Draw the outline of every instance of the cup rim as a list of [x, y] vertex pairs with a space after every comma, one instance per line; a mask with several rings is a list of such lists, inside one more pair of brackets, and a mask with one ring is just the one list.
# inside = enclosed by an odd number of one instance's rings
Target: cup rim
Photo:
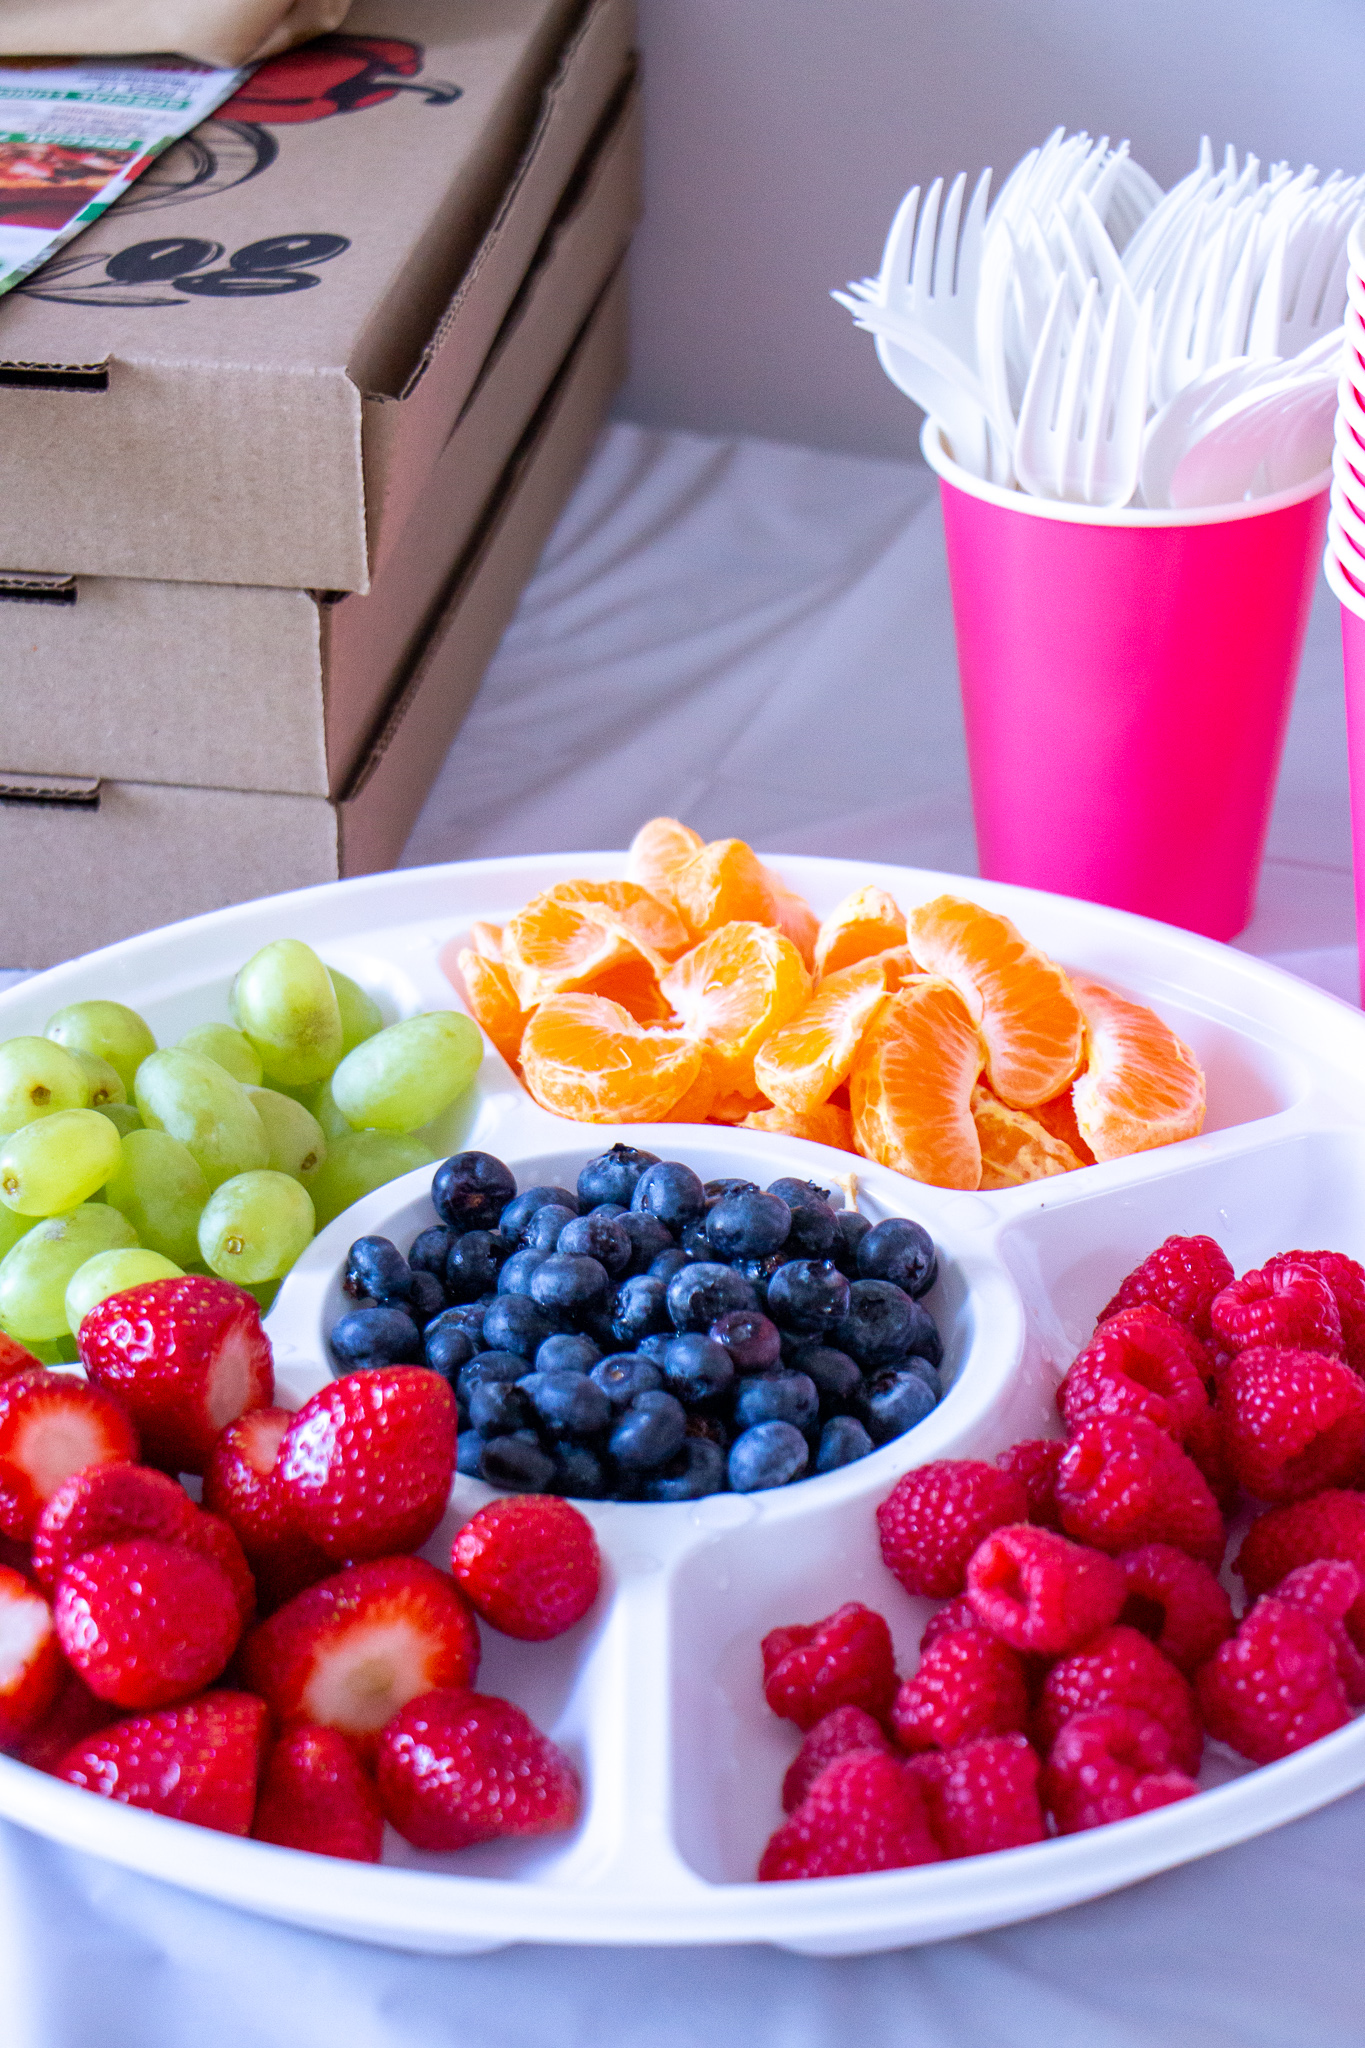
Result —
[[1227, 523], [1270, 514], [1320, 495], [1330, 487], [1330, 466], [1308, 481], [1267, 497], [1220, 506], [1181, 509], [1131, 507], [1107, 508], [1036, 498], [1025, 492], [990, 483], [966, 470], [948, 453], [942, 425], [927, 415], [920, 433], [921, 453], [941, 480], [982, 501], [1029, 516], [1066, 523], [1118, 529], [1149, 528], [1182, 528]]

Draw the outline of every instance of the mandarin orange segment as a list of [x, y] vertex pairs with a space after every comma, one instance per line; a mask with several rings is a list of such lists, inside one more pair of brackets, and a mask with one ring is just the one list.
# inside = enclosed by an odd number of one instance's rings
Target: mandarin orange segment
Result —
[[674, 1021], [671, 1008], [661, 991], [655, 969], [642, 955], [637, 954], [607, 969], [588, 984], [584, 992], [596, 994], [619, 1003], [643, 1024], [669, 1024]]
[[775, 1105], [797, 1114], [818, 1108], [850, 1074], [862, 1038], [886, 995], [886, 971], [880, 960], [872, 958], [825, 977], [811, 1001], [786, 1024], [772, 1033], [758, 1051], [754, 1065], [755, 1080]]
[[906, 944], [906, 918], [892, 897], [880, 889], [869, 885], [851, 892], [820, 925], [815, 948], [814, 965], [818, 980], [871, 956]]
[[1076, 1118], [1072, 1090], [1068, 1089], [1049, 1101], [1038, 1105], [1030, 1112], [1054, 1138], [1059, 1140], [1075, 1153], [1082, 1164], [1095, 1163], [1094, 1155], [1081, 1133]]
[[982, 1191], [1005, 1189], [1078, 1168], [1083, 1163], [1073, 1150], [1049, 1133], [1038, 1119], [1027, 1112], [1010, 1108], [979, 1082], [971, 1096], [971, 1108], [982, 1151]]
[[1206, 1104], [1204, 1076], [1195, 1054], [1152, 1009], [1121, 995], [1090, 977], [1075, 973], [1071, 981], [1085, 1015], [1088, 1053], [1086, 1068], [1071, 1091], [1079, 1130], [1097, 1160], [1108, 1160], [1195, 1136], [1203, 1126]]
[[753, 1058], [764, 1039], [805, 1005], [811, 994], [810, 977], [795, 945], [779, 931], [754, 922], [736, 921], [721, 927], [676, 961], [661, 979], [661, 988], [689, 1036], [707, 1042], [719, 1057], [721, 1085], [727, 1092], [756, 1093]]
[[949, 979], [959, 991], [986, 1044], [988, 1078], [995, 1094], [1011, 1107], [1030, 1108], [1059, 1094], [1079, 1073], [1084, 1057], [1084, 1018], [1065, 972], [1037, 948], [1028, 943], [1009, 920], [967, 899], [945, 895], [912, 909], [907, 919], [907, 939], [912, 952], [927, 972]]
[[884, 951], [874, 956], [882, 965], [885, 973], [888, 992], [895, 992], [911, 977], [926, 971], [915, 959], [909, 946], [901, 945]]
[[803, 897], [787, 889], [771, 871], [767, 870], [775, 901], [778, 928], [793, 942], [807, 967], [813, 968], [815, 947], [819, 931], [819, 921]]
[[769, 1099], [760, 1093], [731, 1091], [718, 1093], [709, 1112], [709, 1122], [734, 1126], [743, 1124], [751, 1114], [772, 1108]]
[[746, 843], [736, 838], [709, 842], [677, 871], [673, 879], [673, 903], [694, 936], [700, 938], [732, 922], [745, 921], [772, 927], [779, 924], [777, 893], [771, 875]]
[[462, 949], [457, 958], [471, 1014], [506, 1061], [515, 1069], [519, 1063], [521, 1042], [527, 1018], [519, 1004], [504, 966], [471, 949]]
[[549, 995], [589, 988], [611, 969], [643, 956], [657, 976], [669, 958], [687, 946], [687, 931], [675, 915], [636, 884], [625, 882], [582, 882], [563, 883], [535, 898], [503, 927], [502, 938], [503, 959], [522, 1007], [528, 1009]]
[[881, 1164], [931, 1185], [974, 1190], [981, 1184], [982, 1150], [969, 1103], [986, 1058], [984, 1043], [957, 989], [944, 978], [927, 975], [912, 979], [886, 1001], [866, 1033], [849, 1079], [852, 1122], [857, 1148]]
[[671, 1122], [703, 1123], [712, 1119], [719, 1088], [719, 1067], [714, 1055], [709, 1047], [701, 1046], [702, 1059], [696, 1077], [684, 1094], [660, 1120]]
[[630, 1122], [664, 1120], [696, 1080], [703, 1058], [701, 1046], [681, 1034], [643, 1028], [623, 1006], [596, 995], [568, 993], [549, 997], [534, 1010], [520, 1042], [523, 1076], [533, 1098], [553, 1114], [586, 1122]]
[[704, 843], [699, 834], [677, 820], [662, 816], [649, 820], [634, 836], [627, 857], [627, 877], [647, 890], [662, 903], [673, 906], [673, 878], [703, 847]]
[[690, 942], [690, 932], [674, 910], [641, 885], [631, 880], [597, 881], [577, 880], [559, 885], [549, 893], [559, 902], [580, 906], [604, 923], [609, 923], [629, 937], [641, 952], [664, 963], [685, 951]]
[[470, 940], [474, 951], [482, 957], [491, 961], [501, 963], [503, 958], [502, 947], [502, 927], [485, 921], [475, 921], [470, 928]]
[[743, 1120], [743, 1128], [802, 1138], [821, 1144], [848, 1151], [854, 1151], [854, 1136], [851, 1116], [847, 1109], [827, 1103], [805, 1112], [796, 1113], [779, 1107], [753, 1112]]

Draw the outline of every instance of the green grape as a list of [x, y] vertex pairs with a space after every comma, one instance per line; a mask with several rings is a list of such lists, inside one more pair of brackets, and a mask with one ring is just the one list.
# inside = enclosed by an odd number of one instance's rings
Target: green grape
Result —
[[35, 1120], [67, 1109], [86, 1108], [89, 1100], [89, 1085], [84, 1070], [66, 1049], [43, 1037], [19, 1036], [0, 1043], [0, 1133], [9, 1133]]
[[319, 1083], [308, 1093], [304, 1105], [315, 1119], [329, 1144], [335, 1140], [352, 1135], [356, 1127], [344, 1117], [335, 1103], [330, 1079]]
[[0, 1145], [0, 1202], [22, 1214], [48, 1218], [66, 1213], [92, 1197], [105, 1184], [120, 1163], [121, 1143], [118, 1132], [106, 1117], [89, 1109], [73, 1109], [42, 1117], [10, 1134]]
[[343, 1036], [340, 1005], [327, 969], [312, 949], [300, 940], [286, 939], [273, 942], [254, 955], [239, 972], [232, 990], [233, 1016], [258, 1053], [267, 1081], [298, 1085], [326, 1078], [342, 1056]]
[[78, 1334], [82, 1320], [98, 1304], [112, 1295], [142, 1284], [164, 1278], [182, 1277], [182, 1268], [158, 1253], [142, 1248], [127, 1248], [98, 1253], [79, 1267], [68, 1283], [64, 1297], [64, 1309], [69, 1330], [73, 1336]]
[[262, 1078], [261, 1061], [251, 1043], [242, 1033], [231, 1026], [219, 1023], [208, 1023], [193, 1028], [178, 1041], [180, 1049], [195, 1052], [216, 1062], [241, 1084], [248, 1087], [260, 1086]]
[[122, 1137], [143, 1128], [141, 1117], [134, 1105], [122, 1102], [101, 1105], [98, 1112], [109, 1120]]
[[291, 1097], [275, 1090], [252, 1087], [248, 1092], [262, 1119], [270, 1149], [268, 1168], [301, 1180], [318, 1169], [326, 1155], [327, 1141], [319, 1124], [304, 1106]]
[[352, 1126], [401, 1133], [413, 1132], [449, 1107], [472, 1083], [482, 1059], [482, 1036], [470, 1019], [456, 1011], [433, 1011], [391, 1025], [349, 1053], [331, 1077], [332, 1097]]
[[198, 1232], [199, 1251], [211, 1270], [227, 1280], [258, 1283], [282, 1277], [315, 1236], [314, 1206], [307, 1191], [287, 1173], [264, 1170], [242, 1173], [226, 1181], [213, 1193], [200, 1218]]
[[0, 1261], [9, 1251], [37, 1222], [37, 1218], [21, 1215], [0, 1203]]
[[133, 1090], [137, 1068], [156, 1048], [156, 1039], [140, 1014], [123, 1004], [108, 1000], [89, 1000], [66, 1006], [49, 1018], [44, 1036], [70, 1049], [90, 1053], [108, 1062], [117, 1070], [129, 1095]]
[[103, 1251], [132, 1247], [137, 1242], [133, 1227], [121, 1213], [107, 1204], [85, 1204], [66, 1215], [40, 1221], [0, 1260], [0, 1327], [23, 1343], [55, 1341], [69, 1336], [65, 1310], [65, 1291], [73, 1275], [88, 1259]]
[[126, 1105], [127, 1093], [122, 1079], [117, 1070], [106, 1060], [97, 1055], [74, 1048], [65, 1048], [81, 1067], [88, 1084], [88, 1106], [92, 1109], [103, 1110], [112, 1105]]
[[61, 1337], [50, 1341], [30, 1340], [27, 1347], [43, 1365], [54, 1366], [79, 1362], [79, 1351], [74, 1339], [67, 1333]]
[[433, 1164], [436, 1156], [418, 1138], [376, 1130], [356, 1131], [330, 1145], [326, 1160], [309, 1182], [319, 1230], [356, 1201], [391, 1180], [418, 1167]]
[[188, 1147], [212, 1189], [236, 1174], [265, 1167], [269, 1149], [263, 1123], [245, 1088], [213, 1060], [179, 1047], [154, 1052], [140, 1067], [136, 1081], [136, 1103], [145, 1127], [168, 1131]]
[[376, 1001], [353, 980], [336, 969], [327, 968], [338, 1001], [343, 1033], [342, 1056], [383, 1029], [383, 1015]]
[[104, 1187], [105, 1199], [128, 1219], [140, 1243], [184, 1268], [198, 1257], [198, 1220], [212, 1190], [190, 1149], [168, 1131], [141, 1129], [124, 1138], [119, 1168]]

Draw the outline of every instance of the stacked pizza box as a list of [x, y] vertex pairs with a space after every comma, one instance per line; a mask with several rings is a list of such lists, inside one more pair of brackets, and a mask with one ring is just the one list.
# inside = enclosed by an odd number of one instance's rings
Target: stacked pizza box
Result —
[[551, 527], [589, 452], [625, 363], [624, 255], [639, 205], [639, 116], [630, 0], [358, 0], [344, 28], [264, 68], [212, 119], [159, 160], [115, 207], [0, 305], [0, 963], [38, 967], [139, 930], [257, 896], [393, 864]]

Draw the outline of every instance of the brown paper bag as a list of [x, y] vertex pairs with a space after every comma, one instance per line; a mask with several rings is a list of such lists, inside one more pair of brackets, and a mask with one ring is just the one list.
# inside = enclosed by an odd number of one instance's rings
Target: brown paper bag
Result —
[[90, 56], [173, 51], [216, 66], [230, 67], [260, 61], [309, 38], [339, 27], [349, 9], [350, 0], [0, 0], [0, 64], [7, 57], [41, 55]]

